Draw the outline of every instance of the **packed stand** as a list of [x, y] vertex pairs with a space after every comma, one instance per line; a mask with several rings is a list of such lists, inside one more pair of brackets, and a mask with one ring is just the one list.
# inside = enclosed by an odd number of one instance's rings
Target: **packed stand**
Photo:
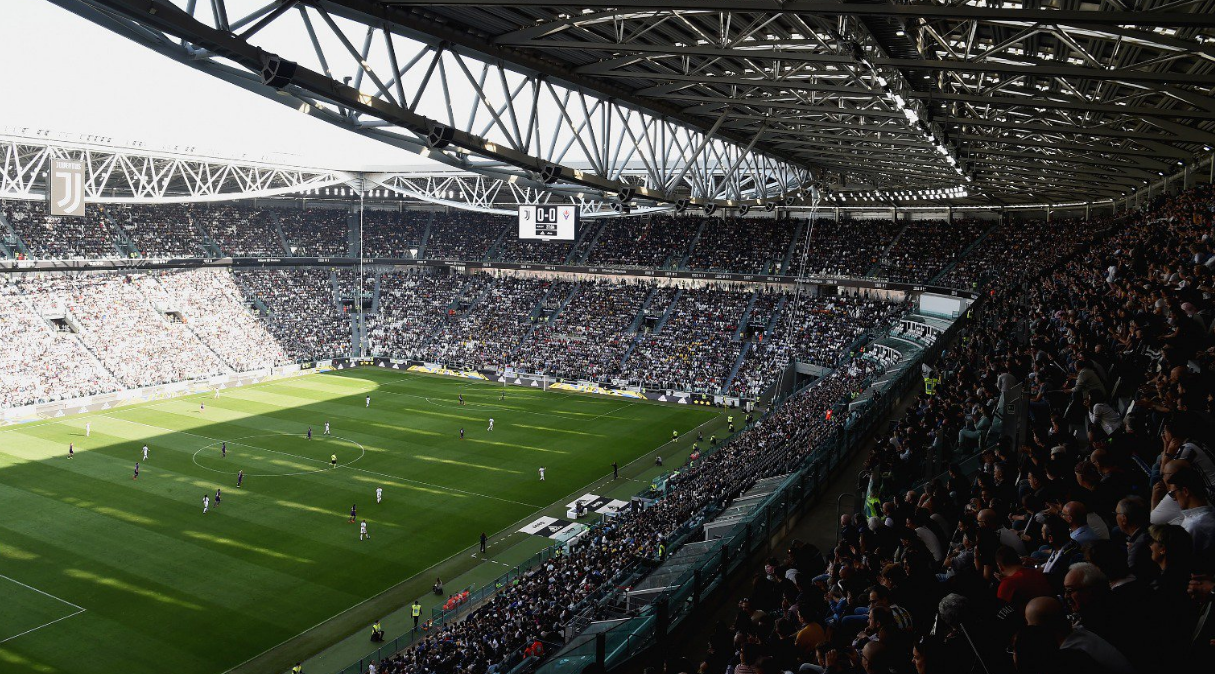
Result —
[[624, 366], [623, 378], [654, 388], [662, 387], [716, 394], [720, 391], [738, 358], [742, 343], [735, 336], [752, 293], [733, 289], [700, 288], [684, 290], [670, 310], [668, 319], [657, 332], [642, 336]]
[[856, 392], [859, 383], [842, 372], [830, 376], [792, 398], [778, 410], [761, 419], [716, 452], [707, 451], [671, 478], [669, 493], [647, 509], [628, 511], [597, 526], [565, 553], [535, 567], [507, 585], [463, 619], [427, 629], [421, 638], [407, 649], [376, 664], [377, 674], [418, 674], [447, 671], [476, 674], [510, 671], [529, 657], [544, 658], [574, 635], [567, 632], [575, 617], [588, 611], [597, 616], [593, 600], [603, 593], [644, 575], [660, 559], [661, 547], [673, 535], [707, 513], [717, 513], [759, 479], [785, 473], [807, 460], [816, 447], [843, 424], [840, 416], [830, 419], [823, 413]]
[[1072, 247], [1059, 245], [1059, 241], [1078, 242], [1090, 239], [1094, 234], [1092, 230], [1093, 222], [1081, 219], [1057, 219], [1051, 221], [1005, 222], [992, 231], [978, 246], [959, 261], [956, 266], [944, 275], [940, 281], [941, 285], [966, 289], [974, 289], [990, 280], [1001, 278], [1016, 270], [1030, 261], [1056, 261]]
[[274, 209], [272, 217], [277, 217], [292, 255], [299, 257], [336, 257], [347, 256], [349, 252], [348, 237], [348, 211], [344, 208], [310, 208], [305, 210], [285, 209]]
[[111, 216], [142, 257], [163, 257], [168, 258], [201, 257], [204, 252], [199, 231], [192, 225], [192, 215], [189, 206], [175, 204], [152, 205], [110, 205], [106, 207]]
[[913, 220], [906, 228], [892, 247], [881, 257], [877, 273], [878, 277], [898, 282], [915, 283], [925, 283], [930, 281], [958, 259], [961, 254], [983, 234], [992, 224], [977, 220], [965, 219], [951, 222], [940, 220]]
[[175, 309], [179, 311], [186, 326], [232, 369], [239, 372], [271, 367], [289, 362], [287, 356], [280, 344], [269, 334], [265, 324], [246, 303], [241, 290], [237, 287], [231, 274], [225, 270], [191, 270], [164, 273], [143, 277], [157, 284]]
[[303, 268], [236, 271], [234, 275], [237, 285], [249, 296], [258, 298], [270, 312], [266, 319], [270, 333], [284, 348], [291, 360], [313, 360], [348, 356], [352, 349], [352, 328], [349, 315], [338, 308], [330, 271]]
[[[1206, 185], [1155, 205], [1152, 211], [1094, 224], [1111, 230], [1093, 246], [1069, 239], [1070, 260], [1030, 257], [993, 282], [991, 295], [974, 312], [955, 349], [940, 358], [933, 394], [922, 393], [890, 435], [879, 440], [863, 476], [877, 487], [865, 517], [844, 517], [837, 547], [822, 560], [809, 553], [769, 561], [732, 633], [722, 633], [705, 671], [720, 672], [761, 662], [777, 670], [849, 672], [1119, 672], [1205, 671], [1215, 655], [1215, 513], [1212, 509], [1215, 337], [1212, 333], [1215, 193]], [[1017, 446], [992, 430], [1001, 394], [1020, 389], [1029, 406], [1020, 423], [1027, 424], [1026, 442]], [[908, 489], [931, 456], [953, 461], [947, 474], [918, 489]]]
[[690, 244], [701, 225], [701, 218], [694, 216], [655, 216], [646, 218], [634, 217], [609, 219], [587, 258], [587, 264], [647, 268], [677, 267], [687, 255]]
[[397, 272], [381, 274], [380, 311], [372, 317], [369, 326], [369, 339], [372, 353], [404, 358], [422, 358], [426, 344], [436, 335], [443, 332], [458, 310], [458, 300], [468, 277], [454, 274], [427, 274]]
[[582, 282], [577, 293], [557, 319], [538, 328], [517, 359], [517, 365], [522, 371], [545, 374], [560, 378], [584, 378], [599, 381], [605, 381], [619, 375], [622, 357], [635, 336], [630, 330], [642, 306], [653, 287], [647, 284], [629, 284], [605, 281]]
[[364, 212], [363, 235], [363, 248], [365, 257], [408, 258], [416, 257], [412, 251], [420, 251], [427, 222], [434, 216], [431, 212], [421, 211], [376, 210], [368, 209]]
[[901, 224], [886, 219], [872, 219], [860, 220], [846, 219], [838, 221], [819, 218], [808, 222], [805, 226], [808, 230], [794, 244], [793, 256], [790, 265], [792, 272], [800, 272], [803, 264], [803, 251], [805, 255], [804, 267], [807, 275], [863, 277], [878, 263], [881, 254], [890, 244], [901, 228]]
[[[550, 241], [523, 239], [519, 238], [516, 231], [508, 230], [494, 254], [494, 259], [506, 262], [525, 263], [536, 263], [557, 265], [564, 264], [574, 247], [576, 241], [566, 241], [556, 240]], [[583, 234], [582, 230], [593, 225], [583, 224], [577, 235]]]
[[36, 311], [21, 294], [17, 283], [0, 282], [0, 342], [5, 345], [0, 351], [0, 409], [67, 399], [119, 390], [122, 385], [93, 358], [71, 331], [60, 331]]
[[793, 220], [780, 220], [770, 217], [747, 218], [706, 218], [704, 227], [687, 264], [687, 269], [721, 271], [749, 274], [773, 274], [782, 273], [781, 266], [788, 252], [796, 226]]
[[20, 288], [41, 315], [63, 310], [79, 324], [78, 338], [126, 388], [134, 388], [199, 378], [226, 372], [225, 366], [191, 333], [170, 315], [160, 313], [131, 280], [140, 277], [111, 274], [91, 274], [72, 277], [22, 278]]
[[511, 363], [522, 345], [536, 325], [533, 311], [550, 290], [558, 296], [567, 296], [573, 288], [572, 282], [506, 277], [491, 279], [486, 275], [487, 285], [467, 313], [448, 322], [446, 332], [432, 340], [426, 352], [428, 356], [425, 360], [474, 369], [497, 367]]
[[4, 214], [14, 232], [25, 244], [33, 259], [92, 259], [120, 257], [120, 252], [114, 242], [114, 234], [104, 213], [96, 206], [87, 206], [85, 217], [52, 216], [48, 214], [45, 204], [40, 201], [14, 201], [3, 202]]
[[[770, 325], [775, 333], [774, 319], [780, 319], [778, 308], [785, 307], [792, 296], [783, 291], [762, 291], [757, 296], [747, 322], [754, 330], [746, 356], [736, 375], [729, 385], [728, 394], [750, 398], [757, 398], [773, 383], [789, 361], [788, 350], [783, 344], [774, 343], [767, 331]], [[782, 299], [786, 301], [785, 305], [780, 304]]]
[[285, 253], [281, 239], [269, 215], [258, 209], [242, 206], [223, 205], [194, 210], [195, 217], [201, 220], [203, 228], [226, 256], [240, 257], [281, 256]]
[[503, 233], [507, 236], [511, 235], [509, 228], [514, 224], [511, 219], [496, 215], [467, 211], [453, 211], [435, 215], [425, 253], [427, 259], [477, 261], [485, 259], [491, 248]]

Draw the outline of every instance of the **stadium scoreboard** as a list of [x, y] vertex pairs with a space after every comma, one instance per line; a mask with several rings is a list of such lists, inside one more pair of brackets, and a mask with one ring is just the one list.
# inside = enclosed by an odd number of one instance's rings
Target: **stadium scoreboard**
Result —
[[579, 220], [579, 207], [571, 205], [527, 205], [519, 207], [519, 239], [574, 241]]

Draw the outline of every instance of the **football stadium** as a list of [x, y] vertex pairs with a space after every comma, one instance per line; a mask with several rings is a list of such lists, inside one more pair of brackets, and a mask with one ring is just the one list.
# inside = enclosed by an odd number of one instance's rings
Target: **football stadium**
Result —
[[0, 492], [0, 674], [1143, 674], [1212, 671], [1215, 651], [1215, 2], [1180, 0], [715, 0], [557, 4], [518, 0], [28, 0], [0, 6]]

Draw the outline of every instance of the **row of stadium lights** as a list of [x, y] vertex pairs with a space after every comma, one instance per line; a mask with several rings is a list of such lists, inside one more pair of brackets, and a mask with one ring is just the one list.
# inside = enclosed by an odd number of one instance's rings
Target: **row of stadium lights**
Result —
[[845, 197], [858, 200], [873, 201], [883, 201], [891, 199], [914, 200], [921, 200], [947, 198], [963, 198], [968, 196], [970, 192], [964, 187], [959, 186], [947, 189], [908, 191], [882, 191], [878, 190], [866, 192], [850, 192], [845, 195], [840, 193], [832, 194], [831, 198], [836, 201], [842, 201]]
[[[302, 194], [306, 195], [327, 196], [357, 196], [357, 192], [349, 188], [341, 188], [328, 187], [324, 188], [316, 188], [302, 191]], [[372, 189], [367, 192], [365, 196], [370, 197], [376, 197], [389, 198], [393, 197], [404, 198], [407, 196], [393, 190], [381, 189]], [[445, 198], [453, 200], [456, 196], [456, 191], [446, 191]], [[444, 198], [444, 194], [442, 193], [436, 195], [440, 198]]]

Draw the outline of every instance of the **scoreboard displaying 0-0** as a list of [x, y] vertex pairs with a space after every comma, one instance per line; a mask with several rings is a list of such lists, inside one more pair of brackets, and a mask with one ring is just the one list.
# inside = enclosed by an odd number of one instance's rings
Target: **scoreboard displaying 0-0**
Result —
[[519, 239], [574, 241], [579, 217], [579, 207], [571, 205], [527, 205], [519, 207]]

